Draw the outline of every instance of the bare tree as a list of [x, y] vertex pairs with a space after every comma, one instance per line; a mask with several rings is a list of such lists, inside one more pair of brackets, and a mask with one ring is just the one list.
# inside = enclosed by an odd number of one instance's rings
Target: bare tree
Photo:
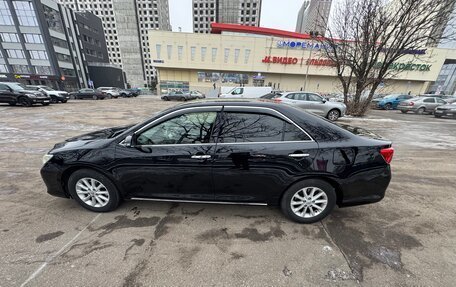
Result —
[[[392, 65], [404, 55], [424, 49], [429, 46], [434, 46], [444, 37], [454, 37], [454, 35], [444, 35], [443, 29], [449, 22], [455, 4], [454, 0], [345, 0], [344, 5], [337, 6], [331, 22], [323, 24], [327, 27], [327, 36], [315, 39], [321, 43], [323, 56], [331, 60], [337, 72], [337, 77], [341, 83], [348, 114], [359, 116], [364, 115], [378, 87], [386, 79], [392, 77], [402, 69], [392, 69]], [[415, 68], [411, 66], [405, 67], [401, 70]], [[352, 91], [353, 96], [349, 98], [348, 94]]]

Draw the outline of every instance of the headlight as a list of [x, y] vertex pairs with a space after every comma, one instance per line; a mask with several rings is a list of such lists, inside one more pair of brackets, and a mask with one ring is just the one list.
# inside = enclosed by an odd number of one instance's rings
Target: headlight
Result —
[[33, 98], [37, 97], [36, 96], [35, 94], [26, 94], [26, 96]]
[[51, 158], [52, 160], [53, 155], [51, 154], [45, 154], [42, 159], [42, 161], [43, 165], [47, 163]]

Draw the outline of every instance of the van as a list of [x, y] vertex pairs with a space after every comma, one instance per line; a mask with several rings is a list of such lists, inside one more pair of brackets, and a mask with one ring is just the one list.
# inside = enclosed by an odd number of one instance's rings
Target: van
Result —
[[236, 87], [231, 89], [228, 93], [223, 93], [223, 91], [220, 95], [221, 98], [258, 98], [262, 96], [271, 92], [272, 91], [272, 87]]

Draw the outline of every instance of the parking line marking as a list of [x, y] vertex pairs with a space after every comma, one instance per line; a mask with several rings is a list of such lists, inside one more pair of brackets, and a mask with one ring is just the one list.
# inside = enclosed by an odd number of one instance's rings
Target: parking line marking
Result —
[[46, 261], [34, 272], [20, 285], [21, 287], [25, 286], [38, 275], [39, 275], [44, 268], [58, 256], [70, 245], [85, 231], [88, 227], [96, 221], [101, 214], [101, 213], [96, 216], [80, 231], [58, 251], [46, 259]]

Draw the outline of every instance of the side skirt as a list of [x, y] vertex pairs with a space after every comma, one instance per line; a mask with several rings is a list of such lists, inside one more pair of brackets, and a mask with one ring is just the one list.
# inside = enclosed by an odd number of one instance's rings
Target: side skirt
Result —
[[206, 201], [188, 200], [168, 199], [145, 198], [133, 197], [129, 199], [132, 200], [150, 201], [163, 202], [174, 202], [189, 203], [210, 204], [215, 204], [236, 205], [249, 205], [262, 206], [266, 206], [269, 204], [265, 203], [261, 203], [245, 202], [235, 202], [215, 201]]

